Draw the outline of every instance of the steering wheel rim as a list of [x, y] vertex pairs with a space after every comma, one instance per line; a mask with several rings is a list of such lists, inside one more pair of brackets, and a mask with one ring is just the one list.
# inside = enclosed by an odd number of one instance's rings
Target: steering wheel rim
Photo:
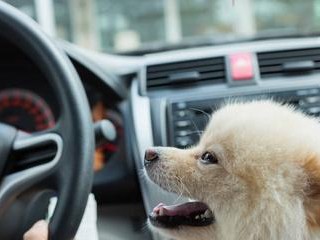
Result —
[[[49, 238], [62, 240], [67, 239], [72, 239], [75, 235], [82, 218], [90, 191], [93, 177], [93, 172], [92, 168], [93, 164], [94, 144], [93, 129], [89, 107], [84, 89], [74, 68], [67, 56], [41, 31], [36, 23], [30, 18], [14, 8], [3, 2], [0, 2], [0, 36], [12, 42], [34, 61], [49, 81], [54, 93], [57, 97], [58, 103], [60, 110], [60, 116], [55, 127], [47, 131], [39, 133], [33, 136], [22, 136], [17, 132], [11, 145], [13, 151], [19, 151], [19, 146], [25, 147], [36, 146], [34, 141], [35, 139], [43, 143], [43, 136], [48, 140], [57, 144], [57, 151], [54, 159], [50, 160], [50, 168], [41, 173], [38, 177], [28, 181], [29, 185], [24, 183], [20, 184], [18, 188], [5, 192], [8, 195], [1, 195], [3, 191], [4, 185], [8, 177], [4, 177], [0, 186], [0, 209], [6, 207], [19, 193], [40, 181], [44, 184], [57, 192], [58, 200], [55, 211], [49, 226]], [[31, 168], [49, 166], [42, 163]]]

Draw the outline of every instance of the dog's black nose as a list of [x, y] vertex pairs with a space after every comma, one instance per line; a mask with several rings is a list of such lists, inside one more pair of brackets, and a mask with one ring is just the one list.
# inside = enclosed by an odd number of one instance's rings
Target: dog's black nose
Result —
[[148, 165], [154, 161], [158, 160], [159, 159], [159, 155], [157, 151], [156, 150], [151, 148], [152, 149], [147, 149], [145, 153], [144, 162], [145, 166]]

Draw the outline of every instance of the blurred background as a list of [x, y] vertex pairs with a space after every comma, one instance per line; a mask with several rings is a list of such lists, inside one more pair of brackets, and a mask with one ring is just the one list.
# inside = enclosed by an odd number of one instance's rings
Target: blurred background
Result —
[[198, 41], [222, 39], [235, 39], [242, 37], [267, 36], [288, 33], [317, 33], [320, 29], [320, 0], [181, 0], [4, 0], [29, 15], [37, 21], [49, 35], [69, 41], [86, 48], [100, 51], [113, 52], [125, 52], [140, 49], [154, 48], [162, 45], [179, 44], [191, 41]]

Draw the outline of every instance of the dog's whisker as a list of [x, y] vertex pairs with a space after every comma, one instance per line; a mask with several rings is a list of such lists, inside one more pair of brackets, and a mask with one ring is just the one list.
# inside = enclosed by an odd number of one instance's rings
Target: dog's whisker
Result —
[[179, 201], [183, 195], [181, 194], [183, 193], [180, 193], [177, 198], [173, 201], [173, 204], [176, 204], [178, 201], [179, 203]]
[[210, 119], [211, 118], [211, 114], [201, 109], [195, 108], [193, 108], [193, 107], [188, 109], [199, 112], [203, 114], [208, 118], [206, 119]]
[[181, 197], [183, 195], [185, 195], [191, 196], [191, 193], [190, 192], [184, 183], [184, 178], [187, 176], [177, 177], [176, 175], [176, 180], [177, 180], [176, 182], [180, 184], [177, 187], [181, 193]]
[[194, 131], [192, 131], [187, 134], [187, 135], [198, 134], [203, 134], [204, 131], [198, 130]]
[[150, 231], [149, 226], [147, 222], [144, 222], [141, 227], [141, 232], [146, 234]]
[[195, 129], [195, 132], [198, 133], [199, 139], [201, 136], [200, 132], [201, 132], [198, 127], [195, 123], [193, 119], [191, 121]]
[[139, 177], [145, 178], [146, 177], [146, 173], [144, 168], [142, 168], [138, 170], [138, 173]]
[[178, 183], [179, 183], [181, 184], [177, 184], [177, 188], [179, 192], [177, 199], [173, 202], [176, 203], [180, 200], [183, 195], [184, 191], [182, 190], [184, 190], [181, 182], [177, 176], [173, 177], [176, 179]]

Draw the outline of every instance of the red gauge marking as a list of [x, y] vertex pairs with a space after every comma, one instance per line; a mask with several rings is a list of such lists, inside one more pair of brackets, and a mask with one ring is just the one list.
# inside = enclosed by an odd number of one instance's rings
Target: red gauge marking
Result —
[[109, 143], [102, 145], [99, 149], [99, 150], [112, 152], [116, 152], [118, 150], [118, 146], [114, 144]]
[[0, 121], [1, 121], [14, 126], [21, 130], [28, 132], [41, 131], [53, 127], [55, 124], [54, 116], [50, 108], [46, 102], [39, 96], [27, 90], [21, 89], [8, 89], [0, 92]]

